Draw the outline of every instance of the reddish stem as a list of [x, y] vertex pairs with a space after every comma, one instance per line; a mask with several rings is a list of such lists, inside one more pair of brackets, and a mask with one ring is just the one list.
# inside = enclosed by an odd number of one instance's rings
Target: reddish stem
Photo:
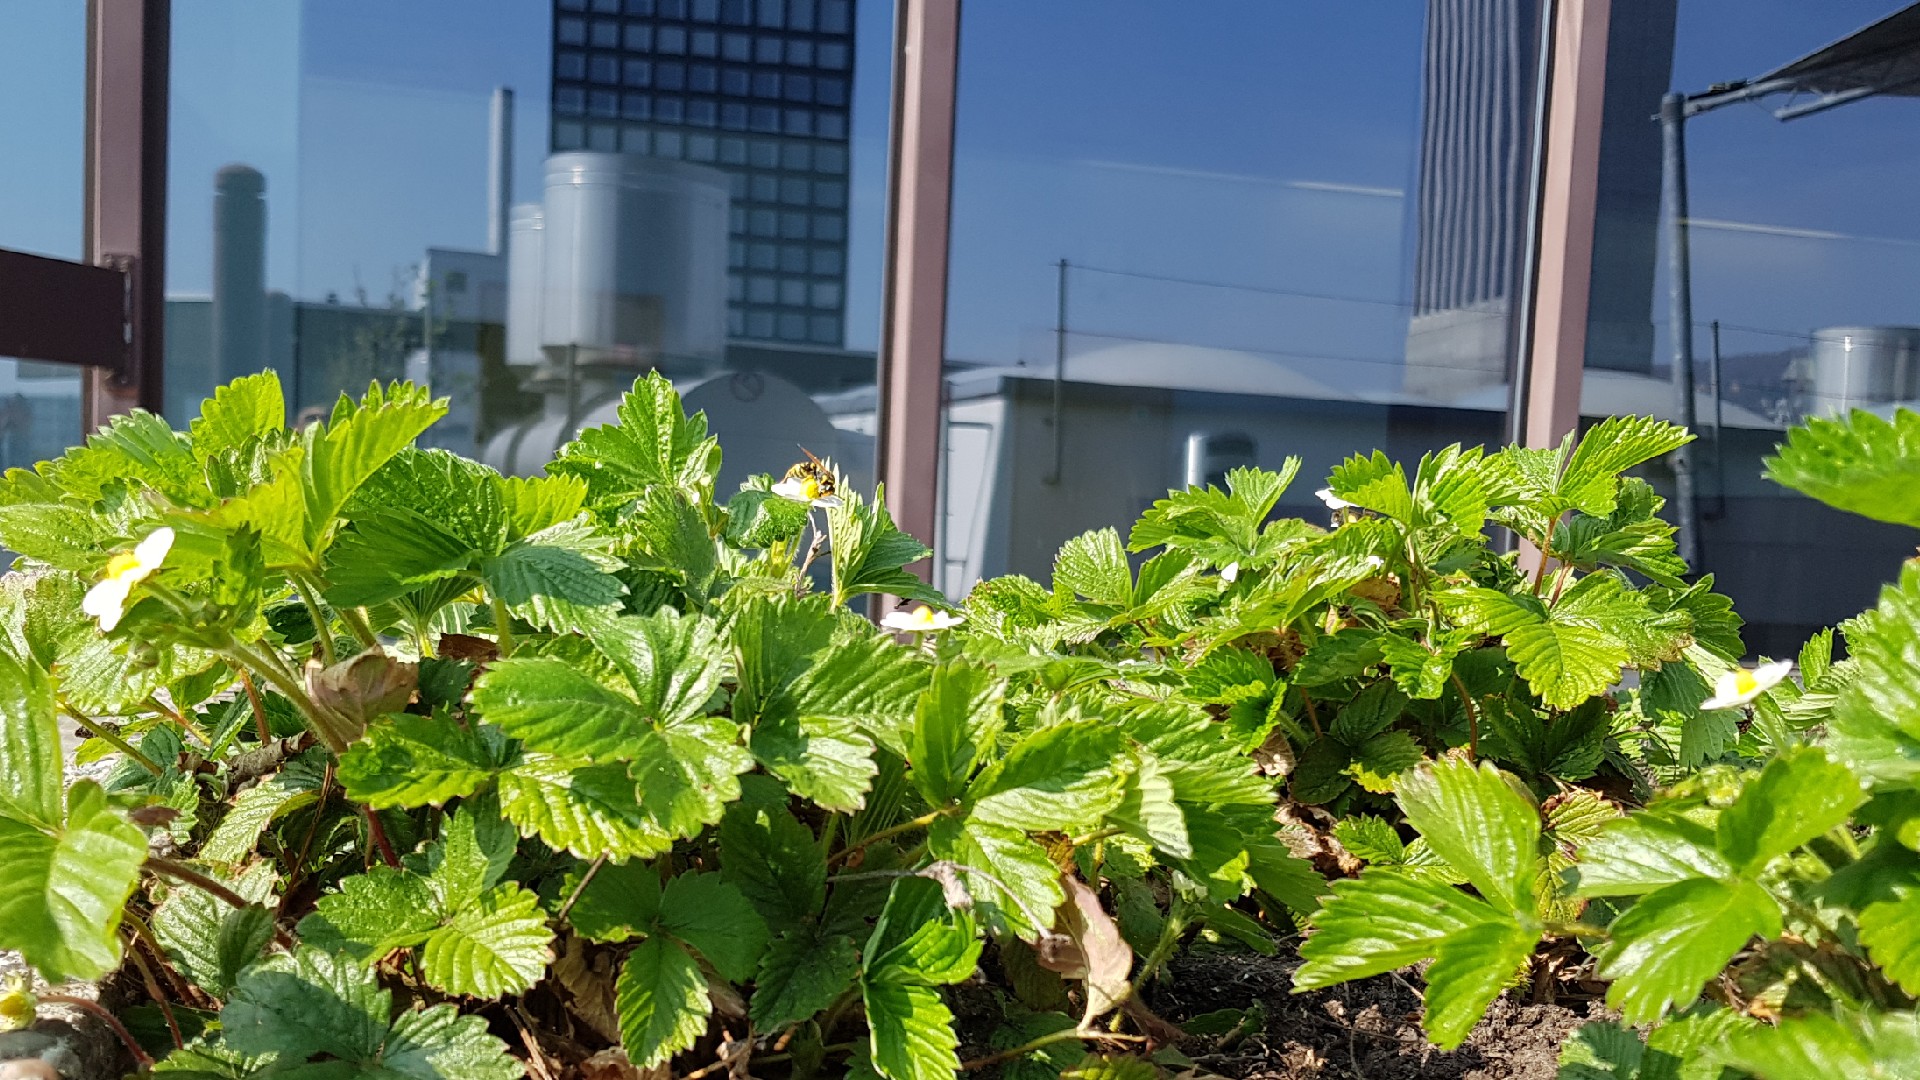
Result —
[[65, 1005], [87, 1012], [103, 1021], [115, 1034], [125, 1046], [139, 1067], [144, 1070], [152, 1068], [155, 1063], [120, 1021], [96, 1002], [83, 998], [62, 994], [48, 993], [37, 995], [39, 1001]]
[[363, 807], [363, 812], [368, 823], [370, 836], [381, 855], [383, 860], [389, 867], [399, 868], [400, 862], [375, 811], [370, 807]]

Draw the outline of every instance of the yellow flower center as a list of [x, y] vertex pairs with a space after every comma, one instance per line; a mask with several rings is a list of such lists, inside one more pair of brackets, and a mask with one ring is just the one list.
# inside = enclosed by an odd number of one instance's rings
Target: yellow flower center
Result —
[[822, 490], [820, 483], [814, 477], [805, 477], [801, 482], [801, 491], [805, 498], [810, 501], [821, 498]]
[[134, 551], [124, 551], [112, 555], [106, 564], [104, 577], [109, 580], [118, 580], [134, 574], [142, 569], [142, 561]]
[[934, 618], [932, 610], [926, 605], [918, 605], [910, 614], [910, 618], [915, 625], [930, 628], [933, 624]]
[[1743, 668], [1736, 671], [1734, 681], [1737, 695], [1743, 696], [1756, 692], [1759, 688], [1759, 682], [1749, 670]]

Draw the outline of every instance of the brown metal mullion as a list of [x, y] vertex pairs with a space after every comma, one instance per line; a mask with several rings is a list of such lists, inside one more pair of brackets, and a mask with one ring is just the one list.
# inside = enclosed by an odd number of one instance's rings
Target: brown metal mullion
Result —
[[[882, 325], [877, 394], [876, 473], [886, 484], [889, 507], [901, 529], [931, 544], [938, 525], [947, 275], [961, 0], [897, 0]], [[931, 566], [919, 562], [910, 568], [926, 579]]]
[[127, 336], [120, 364], [91, 370], [84, 384], [83, 423], [90, 429], [136, 406], [158, 412], [163, 406], [166, 180], [171, 0], [88, 0], [84, 251], [88, 263], [120, 269], [128, 275], [124, 321]]

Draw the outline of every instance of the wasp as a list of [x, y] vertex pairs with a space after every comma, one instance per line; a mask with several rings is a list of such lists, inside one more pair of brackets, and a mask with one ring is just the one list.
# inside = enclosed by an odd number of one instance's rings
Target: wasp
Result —
[[830, 499], [835, 497], [836, 491], [833, 471], [820, 459], [805, 448], [800, 447], [807, 460], [790, 466], [783, 479], [796, 482], [808, 495], [809, 499]]

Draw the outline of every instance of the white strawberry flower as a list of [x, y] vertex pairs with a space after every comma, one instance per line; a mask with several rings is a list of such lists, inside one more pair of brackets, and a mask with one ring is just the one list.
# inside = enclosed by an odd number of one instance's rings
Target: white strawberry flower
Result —
[[126, 604], [133, 587], [159, 569], [174, 542], [175, 534], [171, 527], [161, 527], [139, 542], [133, 550], [116, 553], [108, 560], [102, 579], [90, 588], [83, 599], [81, 611], [97, 620], [102, 631], [111, 631], [122, 618]]
[[1761, 665], [1755, 669], [1736, 668], [1720, 676], [1715, 685], [1715, 693], [1699, 706], [1704, 711], [1734, 708], [1748, 704], [1766, 691], [1784, 680], [1792, 666], [1790, 661], [1779, 661]]
[[959, 624], [964, 618], [947, 612], [938, 612], [925, 605], [919, 605], [910, 612], [896, 611], [888, 614], [881, 621], [881, 625], [888, 629], [904, 632], [925, 633], [948, 629]]

